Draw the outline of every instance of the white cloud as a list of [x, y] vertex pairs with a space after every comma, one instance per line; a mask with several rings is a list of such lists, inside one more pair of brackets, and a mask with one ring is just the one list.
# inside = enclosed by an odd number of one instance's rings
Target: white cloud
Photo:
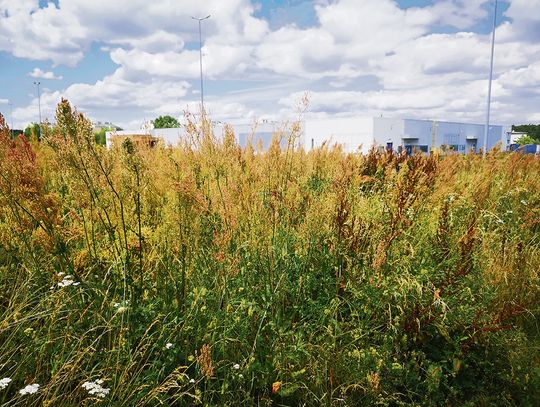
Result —
[[[92, 84], [74, 84], [61, 91], [52, 92], [44, 89], [41, 98], [42, 118], [50, 121], [54, 121], [55, 107], [62, 97], [67, 99], [81, 111], [87, 113], [91, 119], [99, 120], [116, 121], [118, 117], [123, 116], [127, 117], [123, 121], [130, 120], [135, 116], [143, 114], [150, 114], [164, 105], [176, 103], [178, 112], [182, 107], [181, 100], [186, 95], [190, 85], [184, 81], [147, 80], [134, 82], [126, 78], [124, 68], [118, 68], [114, 73]], [[14, 110], [14, 118], [19, 122], [24, 124], [37, 121], [38, 108], [37, 98], [34, 98], [29, 106]]]
[[485, 5], [491, 5], [493, 1], [485, 0], [444, 0], [436, 3], [431, 7], [429, 9], [432, 20], [432, 24], [448, 25], [460, 29], [467, 29], [482, 19], [488, 16]]
[[179, 51], [183, 48], [184, 42], [196, 39], [198, 34], [198, 26], [190, 17], [207, 14], [210, 9], [213, 17], [204, 23], [204, 29], [207, 36], [225, 37], [234, 44], [259, 41], [267, 30], [267, 23], [252, 16], [253, 7], [249, 0], [207, 0], [203, 2], [196, 0], [149, 2], [145, 0], [96, 0], [89, 2], [85, 0], [61, 0], [58, 8], [51, 2], [44, 8], [39, 8], [39, 0], [0, 0], [0, 50], [7, 51], [18, 57], [39, 60], [51, 60], [56, 64], [74, 66], [81, 61], [85, 53], [93, 42], [103, 42], [137, 48], [146, 52], [164, 52]]
[[513, 23], [505, 25], [505, 29], [502, 34], [504, 40], [511, 40], [534, 44], [540, 42], [540, 0], [512, 0], [508, 9], [505, 14], [505, 16], [511, 19]]
[[182, 37], [179, 35], [161, 30], [152, 33], [147, 36], [137, 38], [127, 37], [123, 39], [121, 38], [114, 40], [115, 44], [126, 46], [130, 48], [150, 53], [171, 52], [180, 52], [184, 47], [185, 43]]
[[90, 33], [84, 25], [79, 23], [78, 16], [66, 10], [59, 10], [51, 2], [46, 8], [40, 9], [38, 0], [22, 0], [18, 1], [6, 0], [0, 0], [0, 50], [7, 51], [18, 57], [36, 60], [51, 60], [56, 64], [62, 64], [73, 66], [82, 59], [84, 49], [90, 42]]
[[540, 61], [521, 68], [513, 69], [502, 74], [497, 80], [503, 87], [524, 88], [529, 90], [532, 92], [540, 95]]
[[[118, 66], [115, 72], [93, 83], [71, 85], [61, 91], [43, 93], [44, 110], [52, 117], [56, 103], [62, 95], [97, 119], [114, 120], [119, 116], [125, 124], [137, 122], [135, 117], [177, 113], [187, 107], [197, 111], [199, 70], [198, 26], [191, 16], [213, 15], [203, 25], [204, 76], [208, 80], [220, 81], [265, 80], [252, 91], [205, 93], [208, 109], [221, 118], [239, 119], [262, 115], [291, 113], [303, 89], [312, 89], [312, 109], [315, 114], [378, 114], [388, 112], [397, 115], [478, 120], [484, 115], [491, 36], [470, 31], [477, 23], [489, 21], [492, 2], [487, 0], [440, 0], [431, 5], [401, 9], [395, 0], [318, 0], [313, 3], [317, 20], [306, 29], [290, 24], [271, 31], [267, 20], [255, 17], [256, 1], [242, 0], [163, 0], [150, 3], [145, 0], [60, 0], [57, 8], [52, 2], [44, 9], [38, 8], [38, 0], [0, 0], [0, 49], [19, 57], [73, 66], [80, 62], [92, 43], [97, 42]], [[510, 20], [499, 26], [497, 33], [493, 106], [495, 120], [533, 120], [538, 114], [540, 79], [540, 0], [512, 0], [504, 16]], [[33, 120], [38, 104], [34, 99], [27, 108], [16, 109], [14, 116], [20, 120]], [[44, 78], [55, 78], [54, 72], [44, 72], [36, 68], [31, 74]], [[361, 89], [366, 77], [372, 78], [369, 90]], [[445, 34], [433, 33], [433, 27], [444, 29]], [[276, 113], [278, 99], [282, 106]]]
[[36, 67], [33, 71], [28, 74], [30, 76], [34, 78], [38, 78], [56, 80], [60, 80], [64, 78], [61, 75], [57, 76], [52, 71], [48, 71], [46, 72]]

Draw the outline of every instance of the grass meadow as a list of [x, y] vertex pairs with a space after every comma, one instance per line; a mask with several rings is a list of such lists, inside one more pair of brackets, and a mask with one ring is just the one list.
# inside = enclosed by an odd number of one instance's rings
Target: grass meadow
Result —
[[[293, 148], [300, 129], [295, 123], [284, 125], [267, 151], [239, 147], [231, 130], [216, 138], [209, 121], [188, 119], [185, 142], [177, 147], [143, 148], [127, 141], [108, 150], [96, 144], [90, 122], [63, 100], [58, 106], [55, 126], [44, 126], [42, 140], [10, 139], [6, 122], [0, 117], [0, 406], [364, 406], [483, 406], [540, 405], [540, 161], [538, 157], [492, 151], [487, 155], [399, 155], [374, 151], [367, 155], [349, 154], [328, 145], [308, 152]], [[288, 140], [288, 148], [279, 148], [279, 140]]]

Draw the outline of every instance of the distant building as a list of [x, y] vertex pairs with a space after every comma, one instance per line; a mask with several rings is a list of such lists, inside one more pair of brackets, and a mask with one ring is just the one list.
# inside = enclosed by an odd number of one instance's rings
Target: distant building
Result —
[[528, 133], [524, 132], [510, 131], [508, 132], [507, 133], [507, 145], [517, 144], [516, 143], [519, 138], [528, 136]]
[[106, 138], [106, 144], [107, 148], [112, 147], [116, 143], [122, 143], [124, 140], [129, 139], [137, 146], [143, 146], [153, 147], [158, 143], [159, 139], [148, 134], [136, 134], [132, 132], [126, 131], [128, 132], [118, 132], [122, 134], [115, 133], [113, 137]]
[[[339, 144], [348, 152], [360, 151], [366, 153], [374, 146], [393, 150], [397, 152], [418, 150], [426, 153], [436, 149], [451, 150], [459, 153], [474, 152], [479, 152], [484, 142], [484, 125], [466, 123], [410, 119], [397, 119], [377, 117], [343, 118], [312, 120], [306, 121], [305, 126], [304, 146], [306, 150], [318, 147], [324, 143], [331, 144]], [[503, 137], [503, 127], [494, 125], [489, 128], [487, 144], [488, 151], [500, 143], [504, 149], [506, 141]]]
[[117, 130], [106, 132], [106, 145], [108, 149], [116, 142], [120, 142], [127, 138], [131, 138], [136, 144], [146, 144], [152, 146], [156, 144], [160, 139], [169, 145], [176, 145], [182, 138], [185, 131], [181, 128], [171, 128], [167, 129], [158, 129], [136, 130], [125, 130], [127, 131]]
[[[406, 151], [411, 152], [415, 150], [427, 153], [435, 149], [450, 150], [460, 153], [479, 152], [484, 143], [484, 125], [467, 123], [410, 119], [397, 119], [377, 117], [349, 117], [351, 118], [308, 119], [300, 123], [300, 129], [296, 145], [302, 147], [307, 151], [325, 145], [341, 145], [345, 152], [359, 152], [366, 153], [373, 147], [389, 149], [397, 152]], [[281, 131], [282, 127], [279, 123], [264, 121], [256, 125], [248, 124], [231, 126], [240, 145], [245, 146], [249, 143], [255, 146], [259, 145], [264, 149], [268, 148], [273, 136]], [[142, 134], [159, 139], [170, 145], [177, 145], [185, 136], [185, 131], [182, 127], [172, 129], [152, 129], [144, 131], [107, 132], [107, 146], [110, 146], [114, 137], [125, 137], [129, 135]], [[494, 125], [489, 128], [487, 144], [488, 150], [500, 145], [505, 150], [509, 142], [503, 133], [503, 126]], [[224, 127], [221, 123], [215, 125], [215, 134], [219, 136], [223, 133]], [[281, 141], [282, 148], [287, 147], [287, 141], [285, 137]]]
[[[139, 140], [147, 139], [162, 140], [166, 145], [175, 146], [182, 140], [187, 140], [185, 129], [181, 127], [179, 128], [170, 128], [123, 131], [111, 131], [106, 133], [106, 145], [110, 148], [115, 141], [122, 140], [127, 137]], [[255, 146], [260, 144], [263, 149], [267, 149], [272, 139], [272, 135], [276, 133], [277, 129], [276, 124], [270, 123], [263, 123], [256, 126], [248, 125], [235, 125], [231, 126], [240, 145], [245, 146], [250, 142]], [[220, 123], [216, 123], [214, 129], [216, 135], [221, 136], [225, 130], [225, 126]], [[286, 147], [286, 140], [282, 142], [282, 146]]]

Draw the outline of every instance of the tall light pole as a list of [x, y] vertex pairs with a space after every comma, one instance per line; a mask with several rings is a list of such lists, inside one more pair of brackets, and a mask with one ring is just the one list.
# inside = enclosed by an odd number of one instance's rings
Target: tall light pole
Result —
[[491, 48], [490, 72], [489, 77], [488, 92], [487, 101], [486, 122], [484, 132], [484, 137], [483, 156], [485, 157], [487, 153], [487, 148], [489, 128], [490, 118], [490, 113], [491, 97], [492, 87], [493, 73], [494, 57], [495, 37], [497, 17], [498, 0], [495, 0], [492, 37]]
[[38, 95], [38, 100], [39, 118], [39, 137], [41, 141], [42, 131], [41, 127], [42, 125], [41, 109], [40, 96], [40, 84], [42, 84], [38, 81], [34, 81], [34, 85], [38, 86], [37, 87]]
[[202, 38], [201, 25], [202, 21], [206, 20], [206, 19], [210, 18], [210, 15], [205, 16], [207, 17], [199, 18], [193, 17], [191, 18], [198, 21], [200, 50], [200, 82], [201, 104], [201, 112], [204, 112], [204, 106], [203, 85], [203, 78], [202, 57]]

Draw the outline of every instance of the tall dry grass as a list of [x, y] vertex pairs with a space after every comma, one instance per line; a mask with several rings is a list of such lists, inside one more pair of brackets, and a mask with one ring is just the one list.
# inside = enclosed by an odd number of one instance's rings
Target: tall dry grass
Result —
[[[372, 152], [365, 157], [328, 146], [307, 152], [293, 148], [300, 129], [293, 124], [283, 129], [267, 151], [238, 145], [230, 128], [219, 138], [206, 118], [200, 123], [188, 117], [185, 141], [178, 147], [140, 148], [128, 141], [109, 150], [95, 144], [90, 122], [63, 101], [58, 107], [56, 125], [43, 129], [43, 141], [11, 140], [5, 122], [0, 117], [0, 376], [13, 379], [0, 393], [1, 405], [90, 405], [99, 401], [109, 405], [456, 405], [533, 405], [540, 402], [539, 302], [540, 236], [540, 163], [537, 157], [491, 152], [485, 160], [476, 155], [410, 156]], [[111, 391], [102, 398], [81, 385], [97, 380]], [[35, 394], [21, 395], [18, 390], [33, 382], [41, 385]], [[280, 136], [289, 140], [285, 149], [280, 148]]]

